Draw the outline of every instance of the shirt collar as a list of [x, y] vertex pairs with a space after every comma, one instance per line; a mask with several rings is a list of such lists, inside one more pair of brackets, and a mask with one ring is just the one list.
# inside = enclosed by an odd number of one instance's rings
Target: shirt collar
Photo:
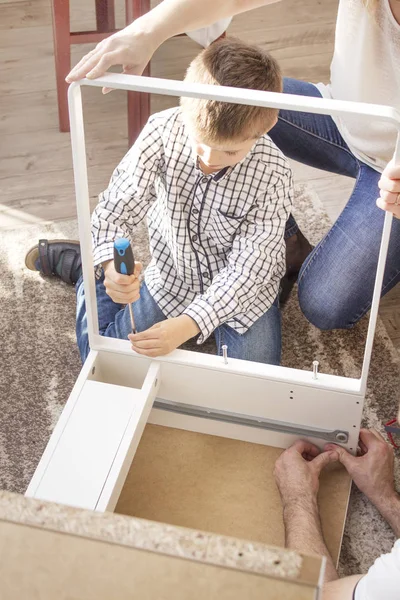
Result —
[[203, 172], [199, 164], [199, 158], [198, 156], [194, 156], [195, 167], [203, 177], [211, 177], [212, 181], [218, 182], [228, 176], [233, 169], [233, 167], [228, 166], [223, 168], [215, 173], [207, 174]]

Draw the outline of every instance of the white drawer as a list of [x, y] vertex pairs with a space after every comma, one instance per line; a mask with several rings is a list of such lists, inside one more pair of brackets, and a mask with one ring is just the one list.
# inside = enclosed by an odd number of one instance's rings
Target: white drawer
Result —
[[25, 495], [42, 499], [94, 510], [112, 510], [117, 500], [146, 423], [159, 386], [159, 364], [141, 363], [133, 371], [128, 357], [113, 356], [107, 357], [93, 352], [88, 358], [59, 420]]

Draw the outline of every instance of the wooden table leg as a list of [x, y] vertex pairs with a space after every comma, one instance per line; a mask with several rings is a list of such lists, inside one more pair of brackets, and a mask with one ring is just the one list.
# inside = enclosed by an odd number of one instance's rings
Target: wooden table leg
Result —
[[110, 32], [115, 30], [115, 7], [114, 0], [96, 0], [96, 26], [97, 32]]

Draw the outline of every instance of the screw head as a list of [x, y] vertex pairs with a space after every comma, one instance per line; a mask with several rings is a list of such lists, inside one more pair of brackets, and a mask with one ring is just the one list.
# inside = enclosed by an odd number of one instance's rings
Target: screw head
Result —
[[336, 435], [336, 441], [343, 443], [346, 443], [348, 440], [348, 436], [346, 433], [342, 432], [338, 432]]

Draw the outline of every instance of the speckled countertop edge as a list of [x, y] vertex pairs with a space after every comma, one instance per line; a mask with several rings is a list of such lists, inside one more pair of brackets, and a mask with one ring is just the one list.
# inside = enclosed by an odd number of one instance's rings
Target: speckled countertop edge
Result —
[[102, 513], [60, 505], [26, 497], [8, 492], [0, 491], [0, 520], [22, 524], [103, 541], [177, 557], [279, 578], [299, 579], [303, 561], [302, 555], [292, 551], [268, 546], [264, 544], [194, 530], [112, 513]]

